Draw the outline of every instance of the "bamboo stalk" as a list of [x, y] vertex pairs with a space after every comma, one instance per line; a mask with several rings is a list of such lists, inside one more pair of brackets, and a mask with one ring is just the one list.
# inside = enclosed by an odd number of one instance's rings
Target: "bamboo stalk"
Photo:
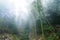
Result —
[[[41, 40], [45, 40], [44, 29], [43, 23], [42, 20], [42, 16], [41, 12], [42, 8], [41, 10], [39, 6], [38, 9], [38, 11], [40, 15], [40, 20], [42, 32], [42, 37], [43, 39]], [[38, 7], [40, 1], [40, 3], [42, 2], [39, 0], [37, 0], [37, 5]], [[41, 4], [40, 5], [43, 6]]]

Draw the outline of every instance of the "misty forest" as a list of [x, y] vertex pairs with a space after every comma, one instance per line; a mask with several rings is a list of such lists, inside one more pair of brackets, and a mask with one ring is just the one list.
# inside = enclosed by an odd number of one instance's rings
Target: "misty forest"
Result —
[[0, 0], [0, 40], [60, 40], [60, 0]]

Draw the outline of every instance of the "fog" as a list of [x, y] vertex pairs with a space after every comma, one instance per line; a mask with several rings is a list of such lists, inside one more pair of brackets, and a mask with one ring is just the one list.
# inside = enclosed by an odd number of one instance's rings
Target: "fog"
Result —
[[[2, 13], [1, 13], [3, 17], [6, 17], [7, 16], [9, 19], [6, 20], [9, 20], [12, 17], [13, 20], [16, 22], [17, 25], [17, 27], [24, 27], [27, 24], [28, 21], [30, 22], [30, 20], [29, 20], [30, 18], [29, 17], [30, 17], [30, 13], [29, 12], [30, 12], [30, 7], [29, 6], [30, 6], [30, 3], [32, 3], [33, 2], [33, 0], [0, 0], [0, 10], [2, 10]], [[4, 11], [5, 13], [3, 13]], [[8, 13], [7, 13], [8, 12]], [[3, 14], [2, 13], [3, 13]], [[14, 19], [13, 18], [14, 18]], [[32, 19], [31, 20], [32, 20]]]

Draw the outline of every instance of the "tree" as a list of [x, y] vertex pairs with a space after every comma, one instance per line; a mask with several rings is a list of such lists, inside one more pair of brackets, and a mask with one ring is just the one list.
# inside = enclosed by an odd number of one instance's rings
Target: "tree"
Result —
[[[37, 28], [36, 31], [38, 34], [37, 35], [41, 33], [39, 32], [38, 32], [41, 28], [43, 38], [44, 40], [44, 31], [43, 24], [42, 18], [43, 19], [42, 11], [43, 13], [42, 8], [41, 0], [33, 0], [35, 1], [31, 4], [33, 5], [32, 9], [31, 13], [32, 12], [34, 17], [36, 21], [36, 25], [39, 24], [40, 26], [41, 27], [37, 26], [35, 27]], [[39, 22], [41, 23], [38, 23], [38, 21], [39, 19], [40, 21]], [[39, 28], [39, 29], [38, 30], [38, 28]]]
[[[52, 25], [59, 25], [60, 24], [60, 21], [59, 21], [60, 20], [59, 17], [60, 17], [60, 12], [59, 12], [60, 10], [59, 10], [60, 8], [59, 8], [59, 1], [58, 0], [54, 0], [53, 3], [51, 3], [47, 6], [48, 8], [47, 8], [47, 14], [49, 14], [49, 16], [47, 16], [47, 18], [49, 20], [50, 24], [52, 24]], [[51, 5], [52, 4], [52, 5]]]
[[59, 27], [60, 29], [60, 27], [56, 25], [60, 25], [60, 20], [59, 22], [60, 18], [60, 11], [59, 13], [60, 9], [59, 6], [60, 8], [59, 3], [60, 1], [58, 0], [54, 0], [53, 3], [49, 3], [47, 6], [47, 12], [46, 10], [47, 14], [46, 18], [50, 24], [50, 26], [52, 26], [54, 31], [52, 32], [56, 33], [56, 35], [60, 36], [59, 31], [60, 33]]

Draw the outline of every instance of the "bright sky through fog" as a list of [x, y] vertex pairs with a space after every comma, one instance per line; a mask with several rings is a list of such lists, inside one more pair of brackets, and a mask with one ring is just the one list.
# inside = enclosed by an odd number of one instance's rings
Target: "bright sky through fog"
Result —
[[26, 24], [27, 23], [27, 19], [28, 21], [30, 16], [29, 14], [30, 14], [29, 10], [30, 10], [29, 6], [30, 8], [30, 2], [31, 4], [33, 0], [0, 0], [0, 5], [1, 3], [0, 7], [3, 3], [3, 6], [7, 8], [7, 10], [8, 8], [11, 15], [14, 14], [15, 15], [14, 18], [16, 15], [15, 21], [16, 19], [16, 23], [19, 25], [22, 25], [23, 23]]
[[8, 1], [14, 5], [14, 7], [13, 8], [15, 12], [16, 18], [17, 19], [19, 17], [25, 20], [26, 20], [27, 16], [29, 15], [28, 11], [28, 7], [32, 0], [10, 0]]
[[[15, 12], [14, 12], [16, 16], [16, 18], [21, 15], [23, 15], [24, 18], [27, 14], [28, 16], [27, 11], [27, 5], [28, 5], [26, 1], [27, 0], [10, 0], [9, 2], [13, 4], [15, 6], [13, 7]], [[23, 12], [23, 13], [22, 14], [22, 12]]]
[[[15, 16], [16, 14], [16, 19], [19, 20], [17, 18], [19, 17], [24, 19], [25, 21], [26, 19], [26, 17], [30, 14], [28, 12], [30, 4], [29, 6], [29, 4], [34, 0], [0, 0], [0, 4], [1, 3], [7, 4], [8, 8], [12, 11], [14, 11]], [[47, 0], [41, 0], [43, 5], [46, 6], [46, 3], [49, 1]]]

